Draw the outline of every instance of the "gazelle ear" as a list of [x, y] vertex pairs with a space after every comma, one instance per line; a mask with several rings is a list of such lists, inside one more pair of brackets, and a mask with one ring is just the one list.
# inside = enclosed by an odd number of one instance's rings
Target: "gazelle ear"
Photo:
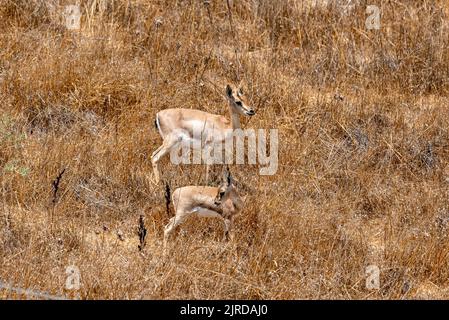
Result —
[[230, 84], [226, 85], [226, 93], [227, 97], [232, 98], [233, 94], [233, 91], [230, 85], [228, 85]]
[[237, 91], [240, 95], [244, 95], [243, 86], [244, 88], [244, 79], [241, 79], [237, 87]]
[[227, 187], [229, 187], [230, 186], [232, 182], [232, 177], [229, 168], [229, 166], [226, 166], [223, 170], [223, 180]]

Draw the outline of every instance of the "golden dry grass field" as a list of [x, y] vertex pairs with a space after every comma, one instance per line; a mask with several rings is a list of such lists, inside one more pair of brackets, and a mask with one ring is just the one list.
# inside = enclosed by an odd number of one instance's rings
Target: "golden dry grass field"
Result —
[[[0, 0], [0, 282], [71, 298], [98, 299], [449, 299], [449, 7], [448, 1], [353, 1], [347, 6], [347, 1], [245, 0], [78, 0], [81, 16], [80, 29], [67, 29], [65, 6], [77, 3], [71, 0]], [[239, 182], [241, 194], [248, 196], [243, 211], [237, 216], [231, 241], [222, 241], [222, 222], [211, 219], [189, 219], [173, 240], [169, 256], [162, 256], [163, 229], [173, 211], [166, 212], [165, 186], [152, 183], [151, 154], [162, 142], [153, 124], [155, 113], [169, 107], [192, 108], [227, 115], [227, 104], [223, 95], [226, 83], [242, 84], [256, 115], [250, 118], [241, 117], [243, 128], [279, 129], [279, 168], [274, 176], [259, 176], [259, 165], [230, 165], [231, 172]], [[166, 158], [161, 165], [164, 180], [174, 189], [189, 184], [204, 184], [204, 165], [174, 165]], [[380, 29], [367, 29], [367, 5], [377, 5], [381, 12]], [[80, 272], [80, 290], [67, 287], [67, 266], [75, 266]], [[0, 287], [0, 298], [23, 299], [31, 297]], [[140, 215], [147, 231], [144, 248], [140, 251], [138, 231]], [[379, 288], [366, 286], [373, 267], [379, 269]], [[64, 168], [58, 183], [53, 184]]]

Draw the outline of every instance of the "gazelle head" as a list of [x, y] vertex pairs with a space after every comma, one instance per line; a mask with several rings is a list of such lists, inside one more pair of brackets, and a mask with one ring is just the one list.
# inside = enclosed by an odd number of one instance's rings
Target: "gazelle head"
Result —
[[218, 188], [217, 194], [214, 200], [215, 206], [221, 206], [224, 212], [228, 212], [228, 214], [233, 214], [237, 213], [242, 209], [244, 201], [239, 195], [233, 183], [233, 180], [229, 171], [230, 170], [226, 170], [224, 177], [224, 181]]
[[227, 172], [225, 178], [225, 180], [218, 188], [217, 194], [214, 201], [215, 205], [219, 206], [224, 202], [235, 192], [235, 188], [233, 184], [232, 185], [232, 180], [231, 176], [229, 172]]
[[226, 96], [230, 103], [231, 107], [241, 115], [252, 116], [255, 114], [255, 111], [250, 107], [246, 104], [245, 99], [242, 88], [236, 88], [228, 84], [226, 87]]

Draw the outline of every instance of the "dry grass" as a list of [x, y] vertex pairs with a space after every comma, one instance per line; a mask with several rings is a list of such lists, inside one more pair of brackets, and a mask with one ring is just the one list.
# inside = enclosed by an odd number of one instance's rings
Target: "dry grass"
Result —
[[[0, 0], [0, 265], [0, 280], [19, 286], [72, 296], [76, 294], [65, 289], [65, 266], [75, 265], [81, 270], [80, 298], [221, 299], [282, 299], [315, 298], [352, 299], [449, 298], [449, 106], [449, 6], [446, 1], [372, 1], [382, 9], [381, 30], [365, 30], [366, 1], [359, 1], [345, 13], [339, 1], [230, 1], [230, 11], [224, 1], [170, 1], [80, 0], [83, 15], [80, 32], [66, 30], [60, 13], [69, 0]], [[275, 176], [259, 176], [257, 166], [231, 166], [234, 175], [255, 192], [249, 193], [248, 205], [237, 219], [232, 242], [221, 242], [221, 223], [209, 220], [189, 221], [178, 234], [169, 258], [162, 259], [162, 230], [168, 219], [165, 209], [164, 187], [151, 184], [150, 154], [162, 142], [153, 127], [154, 113], [168, 107], [197, 108], [223, 114], [226, 106], [220, 91], [226, 82], [244, 82], [257, 116], [242, 122], [248, 128], [279, 128], [280, 166]], [[173, 188], [204, 181], [204, 168], [196, 166], [175, 167], [164, 160], [164, 177]], [[380, 291], [365, 288], [365, 268], [372, 263], [380, 267]], [[139, 252], [139, 216], [144, 214], [147, 231], [145, 247]], [[64, 168], [56, 194], [51, 184]], [[25, 298], [0, 289], [0, 297]]]

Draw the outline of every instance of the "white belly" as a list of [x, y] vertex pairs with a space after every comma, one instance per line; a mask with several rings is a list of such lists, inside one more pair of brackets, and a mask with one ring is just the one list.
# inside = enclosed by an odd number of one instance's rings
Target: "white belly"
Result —
[[200, 207], [195, 207], [192, 211], [192, 213], [194, 213], [201, 217], [210, 217], [219, 218], [221, 217], [220, 214], [215, 211], [208, 209]]

